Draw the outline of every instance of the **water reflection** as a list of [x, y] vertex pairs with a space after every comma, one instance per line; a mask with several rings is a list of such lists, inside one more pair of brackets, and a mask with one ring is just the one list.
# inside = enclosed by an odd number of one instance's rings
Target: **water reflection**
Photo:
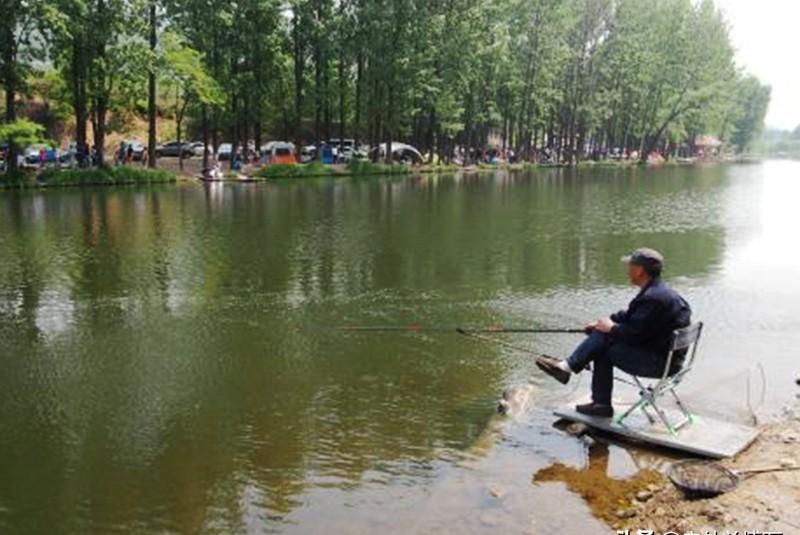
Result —
[[[780, 200], [781, 184], [766, 183], [764, 167], [703, 169], [548, 171], [530, 175], [507, 174], [351, 180], [305, 180], [253, 185], [184, 185], [145, 189], [85, 189], [0, 195], [0, 521], [0, 531], [26, 532], [143, 531], [217, 532], [309, 529], [349, 504], [348, 526], [380, 525], [380, 514], [395, 500], [419, 505], [463, 452], [483, 441], [496, 395], [509, 383], [534, 374], [529, 358], [506, 349], [454, 336], [352, 336], [331, 328], [344, 322], [461, 324], [573, 322], [618, 306], [631, 297], [618, 265], [619, 253], [646, 243], [666, 252], [670, 276], [692, 297], [702, 315], [735, 319], [731, 298], [719, 299], [720, 285], [739, 285], [746, 276], [736, 252], [755, 235], [769, 244], [775, 225], [753, 223], [752, 211], [735, 208], [757, 194]], [[545, 439], [550, 421], [543, 406], [540, 422], [525, 438], [545, 445], [527, 453], [541, 465], [564, 447], [564, 441]], [[485, 441], [481, 458], [500, 459], [508, 445], [502, 434]], [[562, 353], [576, 340], [515, 340]], [[421, 524], [398, 512], [410, 528], [448, 522], [446, 514], [432, 510]], [[774, 314], [791, 326], [796, 310], [776, 294]], [[711, 327], [711, 348], [735, 342], [724, 328], [715, 335]], [[543, 396], [554, 393], [552, 386], [536, 379]], [[764, 279], [757, 288], [767, 295], [774, 287]]]

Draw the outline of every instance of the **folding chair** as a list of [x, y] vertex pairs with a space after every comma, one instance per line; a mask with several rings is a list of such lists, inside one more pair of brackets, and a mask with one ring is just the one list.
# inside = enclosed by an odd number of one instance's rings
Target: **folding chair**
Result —
[[[671, 434], [675, 435], [680, 428], [690, 423], [693, 419], [692, 415], [677, 395], [676, 388], [693, 367], [696, 355], [697, 347], [703, 328], [703, 322], [697, 322], [685, 328], [674, 330], [671, 349], [668, 355], [663, 375], [654, 383], [645, 384], [642, 377], [632, 375], [633, 382], [616, 378], [639, 389], [639, 400], [624, 413], [616, 419], [616, 423], [624, 425], [624, 420], [637, 409], [641, 409], [651, 424], [655, 424], [656, 420], [649, 411], [648, 407], [653, 409], [659, 419], [666, 427]], [[682, 421], [672, 425], [666, 414], [657, 404], [658, 399], [668, 393], [672, 395], [683, 416]], [[685, 360], [680, 370], [670, 375], [670, 371], [674, 360], [679, 353], [683, 353]]]

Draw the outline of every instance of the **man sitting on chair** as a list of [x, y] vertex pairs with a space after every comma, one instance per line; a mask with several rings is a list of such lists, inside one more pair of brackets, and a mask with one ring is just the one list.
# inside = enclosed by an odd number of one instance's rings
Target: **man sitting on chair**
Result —
[[[621, 259], [627, 266], [629, 280], [641, 290], [626, 309], [586, 325], [585, 330], [588, 336], [575, 350], [568, 359], [562, 360], [544, 356], [536, 360], [537, 366], [563, 384], [568, 382], [572, 373], [578, 373], [592, 363], [592, 403], [577, 405], [576, 410], [582, 414], [604, 417], [613, 417], [612, 397], [613, 381], [613, 368], [617, 367], [627, 373], [641, 377], [659, 378], [663, 376], [668, 354], [671, 348], [673, 331], [691, 324], [691, 309], [687, 302], [661, 279], [664, 257], [654, 249], [642, 248]], [[673, 356], [670, 375], [678, 372], [683, 364], [683, 355]]]

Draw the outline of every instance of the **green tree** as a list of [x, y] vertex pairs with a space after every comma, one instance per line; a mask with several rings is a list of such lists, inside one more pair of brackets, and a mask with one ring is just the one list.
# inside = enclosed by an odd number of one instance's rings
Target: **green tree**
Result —
[[740, 153], [748, 148], [754, 140], [762, 131], [771, 95], [771, 87], [763, 85], [755, 76], [746, 76], [737, 81], [736, 88], [737, 99], [731, 105], [734, 109], [733, 131], [732, 142], [736, 147]]
[[[0, 139], [5, 140], [9, 143], [9, 147], [13, 149], [9, 154], [16, 154], [16, 151], [21, 149], [33, 143], [40, 142], [43, 138], [44, 129], [41, 125], [25, 119], [17, 119], [12, 122], [7, 122], [0, 125]], [[17, 167], [8, 161], [8, 172], [14, 171]]]
[[[177, 142], [182, 143], [182, 128], [187, 108], [190, 104], [197, 104], [201, 106], [216, 106], [225, 102], [222, 89], [206, 70], [202, 56], [199, 52], [188, 46], [182, 37], [174, 33], [167, 32], [162, 35], [161, 39], [163, 54], [158, 71], [162, 73], [164, 85], [174, 92], [175, 98], [174, 111], [177, 127]], [[183, 155], [181, 150], [179, 154], [179, 167], [183, 171]]]
[[[18, 92], [24, 84], [26, 77], [29, 73], [31, 61], [39, 56], [40, 49], [34, 37], [40, 28], [39, 24], [43, 17], [42, 9], [39, 4], [28, 0], [1, 0], [0, 5], [0, 12], [2, 16], [0, 20], [0, 79], [5, 90], [5, 123], [13, 124], [17, 119], [16, 99]], [[12, 171], [16, 169], [16, 152], [18, 144], [10, 144], [8, 159], [8, 169]]]

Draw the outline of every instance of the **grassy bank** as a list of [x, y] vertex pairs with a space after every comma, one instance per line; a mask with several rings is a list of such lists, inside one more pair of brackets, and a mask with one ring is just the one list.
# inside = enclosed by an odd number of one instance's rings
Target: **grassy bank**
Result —
[[324, 165], [318, 162], [306, 164], [287, 165], [275, 164], [262, 167], [253, 172], [251, 178], [261, 179], [302, 178], [336, 176], [357, 176], [399, 174], [408, 174], [412, 170], [406, 166], [398, 165], [377, 164], [367, 161], [355, 161], [344, 166], [336, 165]]
[[[629, 168], [647, 165], [637, 160], [605, 160], [601, 161], [585, 160], [574, 165], [526, 162], [489, 164], [481, 163], [468, 166], [461, 166], [454, 164], [425, 164], [413, 167], [397, 164], [391, 165], [366, 161], [355, 161], [345, 165], [327, 165], [316, 162], [305, 164], [278, 164], [266, 165], [255, 169], [245, 175], [234, 172], [226, 172], [222, 181], [229, 182], [240, 182], [245, 181], [256, 182], [264, 180], [330, 177], [362, 177], [388, 175], [429, 174], [467, 173], [504, 171], [531, 171], [552, 168], [579, 168], [590, 167]], [[686, 165], [693, 161], [670, 160], [651, 165]]]
[[177, 181], [175, 173], [163, 170], [153, 170], [145, 168], [124, 166], [112, 168], [71, 169], [49, 169], [39, 172], [19, 171], [11, 175], [0, 177], [0, 187], [11, 188], [25, 188], [48, 187], [119, 185], [169, 183]]

